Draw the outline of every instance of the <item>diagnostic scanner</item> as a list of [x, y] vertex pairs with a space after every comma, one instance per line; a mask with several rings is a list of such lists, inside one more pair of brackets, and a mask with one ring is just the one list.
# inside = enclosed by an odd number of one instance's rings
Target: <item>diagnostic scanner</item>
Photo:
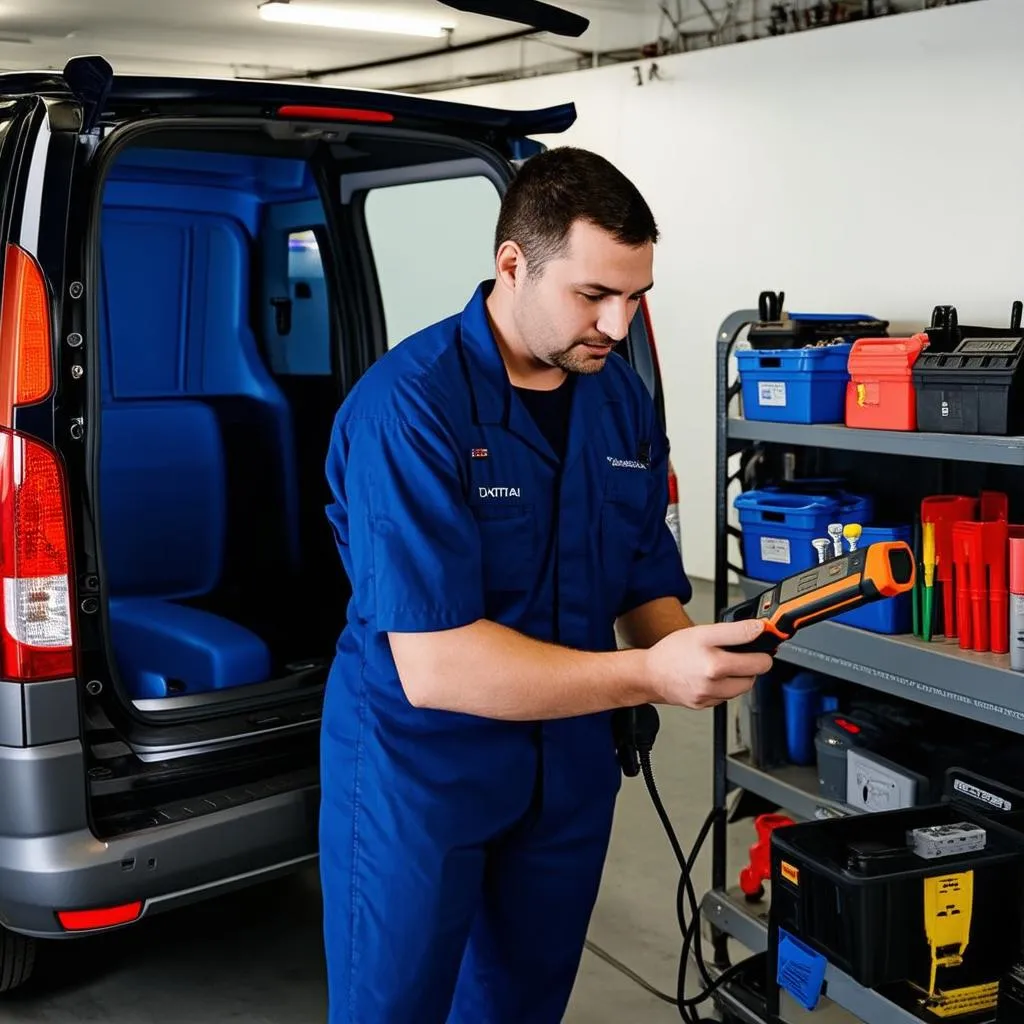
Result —
[[723, 616], [724, 622], [756, 618], [765, 620], [763, 631], [753, 642], [728, 649], [771, 653], [800, 629], [877, 600], [891, 598], [912, 590], [915, 580], [915, 565], [911, 547], [901, 540], [875, 543], [786, 578], [756, 597], [728, 609]]

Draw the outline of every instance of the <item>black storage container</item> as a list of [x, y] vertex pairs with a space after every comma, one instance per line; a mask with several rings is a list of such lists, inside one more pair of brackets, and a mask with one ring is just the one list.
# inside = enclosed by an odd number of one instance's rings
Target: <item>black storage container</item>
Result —
[[952, 352], [965, 338], [1011, 338], [1020, 333], [1020, 321], [1023, 305], [1018, 301], [1012, 304], [1009, 327], [997, 327], [960, 324], [956, 307], [947, 305], [934, 306], [930, 325], [924, 332], [929, 340], [928, 350], [932, 352]]
[[[937, 987], [946, 990], [995, 982], [1020, 958], [1024, 872], [1024, 821], [1019, 814], [999, 815], [999, 824], [967, 807], [946, 803], [803, 823], [776, 830], [772, 836], [771, 935], [776, 942], [779, 928], [793, 935], [867, 988], [907, 982], [928, 991], [932, 959], [925, 929], [925, 881], [973, 871], [973, 902], [968, 943], [961, 966], [939, 968]], [[920, 858], [909, 847], [903, 856], [888, 858], [881, 851], [906, 846], [910, 829], [961, 822], [977, 823], [987, 831], [985, 850], [933, 859]]]
[[867, 314], [816, 314], [783, 312], [784, 292], [775, 293], [766, 291], [760, 294], [758, 307], [760, 320], [749, 328], [747, 339], [753, 349], [790, 349], [837, 341], [848, 343], [862, 337], [886, 337], [889, 323]]
[[912, 372], [917, 404], [917, 428], [922, 431], [964, 434], [1019, 435], [1024, 427], [1021, 380], [1024, 373], [1024, 332], [1020, 328], [1024, 305], [1019, 300], [1013, 304], [1009, 328], [960, 327], [954, 307], [935, 307], [932, 325], [927, 331], [930, 341], [929, 347], [918, 357]]
[[1024, 406], [1021, 401], [1024, 376], [1024, 334], [1014, 338], [965, 338], [952, 353], [922, 351], [912, 371], [916, 395], [918, 430], [964, 434], [1018, 435], [1024, 425]]

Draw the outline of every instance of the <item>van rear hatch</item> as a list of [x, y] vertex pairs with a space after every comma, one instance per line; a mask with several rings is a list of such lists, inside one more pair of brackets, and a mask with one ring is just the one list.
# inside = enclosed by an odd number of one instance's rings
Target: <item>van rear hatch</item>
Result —
[[[151, 810], [209, 793], [214, 778], [237, 787], [271, 776], [303, 784], [316, 762], [319, 709], [326, 661], [294, 664], [287, 688], [268, 680], [196, 703], [176, 698], [160, 709], [151, 701], [125, 699], [112, 652], [109, 574], [99, 526], [105, 492], [97, 486], [104, 392], [101, 383], [112, 330], [108, 264], [131, 229], [129, 215], [111, 220], [101, 200], [110, 166], [103, 156], [124, 134], [174, 128], [173, 148], [191, 134], [194, 151], [216, 153], [224, 138], [263, 138], [261, 160], [281, 146], [286, 153], [343, 152], [353, 132], [387, 132], [391, 147], [404, 139], [420, 155], [448, 145], [511, 174], [510, 163], [539, 149], [527, 136], [563, 130], [573, 122], [571, 105], [536, 111], [508, 111], [371, 92], [269, 83], [118, 77], [97, 57], [71, 61], [63, 73], [0, 75], [0, 103], [12, 112], [6, 149], [0, 144], [0, 162], [22, 178], [7, 189], [0, 253], [6, 255], [0, 345], [9, 418], [0, 440], [0, 465], [7, 474], [26, 472], [8, 493], [3, 519], [28, 548], [5, 555], [5, 680], [0, 683], [0, 706], [20, 704], [21, 744], [69, 739], [73, 727], [85, 740], [87, 772], [101, 834], [156, 822]], [[166, 214], [152, 217], [167, 229], [129, 270], [142, 275], [167, 263], [165, 242], [181, 233], [194, 253], [201, 242], [222, 256], [245, 251], [244, 239], [213, 212], [182, 234]], [[371, 339], [372, 316], [345, 316], [348, 385], [380, 349]], [[211, 420], [194, 401], [187, 421], [175, 412], [169, 430], [190, 429], [201, 452]], [[385, 149], [364, 148], [361, 173], [387, 170]], [[160, 314], [154, 308], [150, 325], [139, 319], [133, 349], [145, 352]], [[124, 420], [122, 438], [142, 426], [158, 439], [160, 416]], [[122, 195], [148, 185], [133, 180], [139, 161], [123, 175]], [[327, 204], [327, 222], [336, 229], [348, 214]], [[101, 227], [116, 229], [113, 250], [100, 247]], [[356, 272], [350, 281], [357, 290], [372, 288], [372, 281]], [[135, 605], [132, 620], [148, 628], [147, 609]], [[310, 164], [314, 177], [329, 165], [317, 156]], [[138, 393], [133, 409], [152, 401], [154, 395]], [[196, 617], [208, 609], [183, 606], [180, 613]]]

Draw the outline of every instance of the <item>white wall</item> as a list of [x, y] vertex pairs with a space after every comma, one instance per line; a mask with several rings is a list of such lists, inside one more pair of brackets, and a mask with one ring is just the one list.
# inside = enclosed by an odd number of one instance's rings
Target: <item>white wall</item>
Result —
[[623, 66], [444, 93], [443, 98], [522, 108], [574, 100], [579, 121], [565, 136], [543, 140], [587, 146], [613, 159], [644, 191], [663, 229], [651, 302], [668, 398], [668, 426], [682, 493], [682, 524], [687, 564], [692, 574], [707, 578], [713, 574], [714, 484], [714, 338], [720, 321], [736, 308], [750, 308], [762, 289], [785, 290], [790, 310], [859, 310], [882, 316], [905, 328], [925, 325], [935, 304], [955, 303], [964, 322], [1007, 322], [1011, 301], [1024, 295], [1024, 75], [1020, 71], [1019, 43], [1024, 25], [1024, 0], [981, 1], [658, 60], [663, 79], [637, 87], [631, 67]]

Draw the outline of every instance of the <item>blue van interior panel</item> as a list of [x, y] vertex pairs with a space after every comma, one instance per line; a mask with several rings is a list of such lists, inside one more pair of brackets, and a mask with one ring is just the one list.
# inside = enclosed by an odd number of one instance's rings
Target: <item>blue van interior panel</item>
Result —
[[203, 403], [179, 400], [159, 402], [129, 402], [110, 404], [103, 410], [101, 427], [100, 484], [103, 547], [110, 593], [120, 596], [146, 596], [170, 599], [192, 597], [210, 592], [221, 576], [226, 528], [226, 467], [217, 421], [213, 411]]
[[268, 648], [254, 634], [231, 621], [194, 608], [160, 600], [112, 598], [110, 602], [111, 629], [122, 679], [135, 700], [206, 692], [264, 681], [270, 676], [271, 664]]
[[273, 668], [269, 647], [260, 636], [218, 610], [231, 595], [260, 585], [278, 564], [294, 568], [300, 561], [298, 474], [292, 409], [262, 355], [250, 324], [251, 258], [268, 202], [296, 202], [317, 196], [306, 162], [180, 150], [132, 149], [123, 152], [106, 183], [101, 231], [99, 315], [102, 395], [99, 492], [102, 537], [113, 644], [123, 679], [132, 697], [158, 697], [245, 685], [269, 678]]
[[133, 147], [122, 151], [107, 180], [108, 184], [125, 181], [135, 181], [157, 186], [162, 190], [169, 186], [197, 186], [207, 190], [218, 189], [225, 190], [258, 203], [283, 201], [316, 195], [316, 190], [307, 161], [276, 157], [204, 152], [192, 150], [146, 147]]
[[187, 354], [188, 304], [181, 301], [191, 272], [192, 231], [187, 224], [156, 220], [121, 211], [104, 219], [102, 259], [105, 272], [106, 322], [103, 368], [104, 396], [113, 400], [184, 395]]
[[113, 181], [107, 185], [104, 195], [104, 220], [109, 210], [134, 210], [152, 212], [163, 210], [172, 210], [179, 214], [179, 220], [186, 221], [190, 216], [213, 215], [232, 221], [240, 227], [245, 235], [251, 236], [257, 231], [260, 206], [256, 197], [249, 193], [239, 193], [228, 190], [195, 185], [167, 184], [133, 181]]
[[245, 399], [251, 444], [259, 444], [264, 465], [275, 480], [266, 497], [280, 503], [287, 530], [281, 544], [294, 565], [298, 558], [298, 505], [294, 433], [291, 411], [284, 395], [261, 358], [249, 321], [249, 240], [237, 222], [225, 216], [168, 210], [109, 207], [105, 210], [101, 245], [104, 286], [101, 293], [102, 388], [104, 405], [139, 399]]

